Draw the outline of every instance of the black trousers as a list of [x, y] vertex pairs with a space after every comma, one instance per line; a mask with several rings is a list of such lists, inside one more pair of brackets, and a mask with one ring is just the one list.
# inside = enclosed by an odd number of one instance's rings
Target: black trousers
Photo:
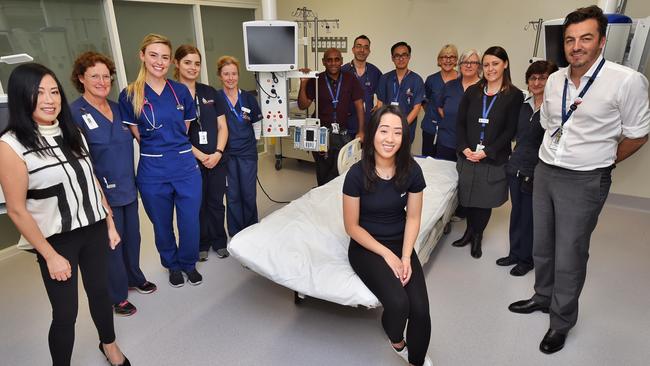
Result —
[[200, 228], [200, 240], [199, 251], [208, 251], [211, 247], [215, 250], [226, 247], [227, 243], [227, 237], [224, 224], [225, 212], [225, 208], [223, 201], [226, 190], [226, 186], [227, 166], [225, 162], [220, 162], [216, 166], [209, 170], [201, 165], [202, 187], [202, 200], [199, 214]]
[[432, 134], [427, 132], [423, 130], [422, 133], [422, 155], [425, 156], [435, 157], [436, 151], [436, 145], [434, 145], [436, 134]]
[[112, 308], [108, 293], [108, 281], [107, 258], [109, 248], [106, 221], [103, 221], [65, 233], [49, 236], [48, 241], [58, 253], [69, 261], [72, 269], [72, 277], [65, 281], [59, 281], [51, 279], [45, 259], [38, 253], [37, 257], [43, 280], [52, 308], [52, 320], [48, 338], [50, 351], [54, 366], [66, 366], [70, 364], [75, 336], [75, 325], [78, 309], [78, 269], [80, 267], [91, 315], [99, 334], [99, 338], [102, 343], [113, 343], [115, 339]]
[[535, 291], [534, 300], [541, 304], [549, 305], [550, 328], [566, 334], [577, 322], [578, 314], [578, 300], [585, 282], [591, 235], [596, 226], [600, 212], [608, 195], [611, 184], [611, 168], [600, 169], [592, 171], [574, 171], [548, 165], [540, 161], [536, 166], [533, 199], [534, 238], [533, 257], [535, 268]]
[[456, 149], [447, 147], [440, 144], [436, 145], [435, 156], [438, 159], [446, 160], [456, 162], [458, 158], [457, 154]]
[[490, 208], [464, 207], [467, 217], [467, 224], [471, 229], [474, 234], [480, 234], [482, 235], [488, 223], [491, 216], [492, 209]]
[[336, 134], [330, 133], [329, 138], [330, 146], [327, 154], [316, 152], [312, 153], [316, 164], [317, 186], [321, 186], [336, 178], [339, 174], [337, 164], [339, 151], [342, 147], [353, 139], [352, 134]]
[[516, 259], [518, 263], [533, 268], [533, 262], [532, 254], [533, 248], [533, 224], [532, 191], [529, 191], [527, 187], [532, 187], [532, 183], [523, 182], [524, 176], [517, 177], [512, 175], [508, 175], [511, 203], [511, 208], [509, 232], [510, 247], [509, 256]]
[[[366, 249], [352, 239], [349, 246], [348, 256], [352, 268], [372, 293], [378, 298], [384, 309], [382, 316], [382, 325], [391, 342], [398, 343], [402, 341], [405, 328], [408, 320], [408, 327], [406, 331], [406, 340], [409, 352], [409, 362], [415, 365], [422, 365], [430, 342], [431, 326], [428, 297], [424, 276], [421, 265], [414, 251], [411, 256], [412, 277], [404, 287], [382, 257]], [[383, 243], [401, 259], [403, 240], [397, 240]]]

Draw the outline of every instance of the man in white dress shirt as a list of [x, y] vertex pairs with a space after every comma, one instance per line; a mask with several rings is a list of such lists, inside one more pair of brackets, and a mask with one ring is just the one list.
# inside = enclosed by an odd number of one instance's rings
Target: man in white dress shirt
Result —
[[550, 354], [562, 349], [568, 332], [577, 322], [579, 297], [585, 281], [590, 239], [611, 186], [611, 171], [615, 165], [635, 153], [647, 140], [650, 129], [650, 112], [648, 106], [648, 80], [641, 74], [629, 68], [604, 60], [602, 56], [608, 19], [596, 5], [578, 9], [566, 16], [564, 24], [564, 50], [569, 66], [551, 75], [546, 84], [540, 119], [545, 134], [539, 153], [540, 162], [536, 166], [533, 199], [534, 237], [535, 293], [532, 298], [515, 302], [508, 308], [513, 312], [526, 314], [539, 310], [550, 314], [550, 326], [540, 345], [540, 351]]

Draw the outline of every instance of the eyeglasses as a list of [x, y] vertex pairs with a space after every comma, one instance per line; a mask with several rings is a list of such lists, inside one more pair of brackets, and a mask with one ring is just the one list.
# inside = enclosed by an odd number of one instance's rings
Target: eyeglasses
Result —
[[480, 62], [476, 61], [464, 61], [460, 63], [463, 66], [469, 67], [473, 66], [477, 66], [480, 65]]
[[447, 61], [453, 61], [457, 60], [457, 57], [455, 56], [440, 56], [439, 59]]
[[112, 75], [104, 75], [94, 74], [92, 75], [86, 76], [86, 77], [95, 82], [106, 80], [107, 81], [112, 81], [114, 80], [114, 76]]
[[406, 53], [401, 53], [403, 54], [396, 54], [392, 55], [392, 58], [395, 59], [406, 59], [410, 57], [410, 54]]
[[528, 82], [532, 83], [538, 81], [544, 82], [545, 81], [549, 78], [548, 77], [547, 75], [535, 76], [534, 75], [528, 78]]

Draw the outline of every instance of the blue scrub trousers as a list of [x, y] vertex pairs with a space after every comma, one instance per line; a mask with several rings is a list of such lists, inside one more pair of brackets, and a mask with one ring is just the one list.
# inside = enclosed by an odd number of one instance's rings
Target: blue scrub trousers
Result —
[[412, 144], [415, 138], [417, 127], [417, 116], [416, 118], [409, 126], [410, 140], [411, 144]]
[[257, 162], [257, 158], [240, 158], [230, 155], [227, 165], [227, 188], [226, 192], [227, 204], [227, 217], [228, 232], [231, 238], [242, 230], [249, 226], [258, 222], [258, 214], [256, 204], [256, 190]]
[[532, 204], [533, 200], [533, 196], [532, 191], [528, 192], [522, 190], [522, 180], [523, 176], [518, 177], [508, 174], [511, 202], [511, 209], [509, 233], [510, 245], [509, 257], [516, 259], [518, 263], [533, 268], [533, 208]]
[[118, 304], [128, 298], [128, 288], [139, 286], [145, 283], [146, 279], [139, 265], [141, 240], [139, 224], [138, 205], [138, 199], [124, 206], [111, 207], [113, 214], [113, 218], [118, 234], [120, 235], [121, 241], [117, 247], [113, 250], [109, 251], [108, 259], [109, 279], [109, 296], [112, 304]]
[[211, 169], [201, 167], [202, 185], [202, 200], [199, 217], [200, 223], [200, 251], [208, 251], [211, 247], [215, 250], [227, 247], [227, 237], [224, 224], [225, 218], [225, 207], [223, 201], [226, 189], [227, 162], [221, 162]]
[[[142, 199], [144, 208], [153, 224], [156, 246], [161, 258], [161, 265], [170, 270], [179, 270], [190, 272], [195, 269], [195, 265], [198, 259], [200, 232], [200, 227], [198, 218], [201, 204], [201, 175], [197, 169], [185, 178], [166, 182], [138, 182], [138, 186]], [[179, 241], [177, 246], [173, 228], [173, 221], [174, 207], [176, 211], [176, 216], [179, 235]]]

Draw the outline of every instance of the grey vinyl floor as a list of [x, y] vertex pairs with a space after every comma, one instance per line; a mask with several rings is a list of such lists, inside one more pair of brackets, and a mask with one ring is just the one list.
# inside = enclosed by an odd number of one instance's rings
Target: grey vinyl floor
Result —
[[[484, 255], [479, 261], [470, 257], [468, 248], [454, 248], [449, 245], [464, 230], [464, 222], [454, 223], [452, 232], [439, 243], [425, 268], [433, 327], [429, 354], [437, 365], [650, 365], [650, 213], [606, 205], [593, 236], [587, 281], [582, 295], [579, 322], [569, 335], [565, 349], [551, 356], [538, 352], [538, 345], [548, 326], [548, 314], [515, 315], [506, 310], [510, 302], [531, 296], [534, 279], [533, 271], [521, 278], [510, 277], [506, 268], [497, 267], [493, 261], [507, 253], [507, 240], [509, 205], [495, 210], [484, 237]], [[114, 319], [118, 341], [134, 365], [396, 365], [404, 364], [391, 350], [379, 322], [381, 311], [347, 307], [309, 298], [300, 305], [294, 305], [292, 292], [244, 268], [233, 259], [218, 259], [214, 254], [198, 268], [204, 276], [204, 283], [196, 287], [188, 285], [178, 289], [169, 286], [152, 241], [152, 229], [146, 215], [142, 213], [142, 267], [149, 280], [158, 284], [158, 291], [147, 296], [132, 292], [129, 298], [139, 309], [132, 317]], [[0, 365], [46, 365], [50, 362], [47, 346], [50, 308], [33, 255], [20, 253], [0, 261]], [[292, 200], [316, 184], [312, 165], [285, 159], [282, 171], [274, 171], [271, 156], [260, 159], [260, 181], [275, 200]], [[88, 312], [86, 297], [81, 294], [73, 365], [106, 365], [97, 348], [98, 338]], [[259, 208], [262, 216], [282, 206], [271, 202], [258, 191]]]

